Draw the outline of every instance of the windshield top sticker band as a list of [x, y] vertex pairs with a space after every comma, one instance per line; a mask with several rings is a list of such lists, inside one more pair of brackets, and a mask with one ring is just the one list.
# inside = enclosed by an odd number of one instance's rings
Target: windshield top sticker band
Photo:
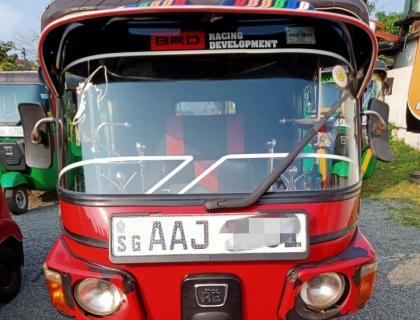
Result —
[[[220, 6], [250, 7], [274, 8], [283, 9], [313, 10], [314, 10], [313, 5], [306, 1], [290, 0], [222, 0], [216, 5]], [[153, 7], [166, 6], [198, 5], [215, 5], [214, 3], [209, 3], [193, 0], [157, 0], [153, 1], [147, 0], [149, 1], [140, 1], [140, 3], [130, 4], [124, 7], [125, 8]]]
[[231, 32], [209, 33], [207, 36], [207, 44], [206, 41], [206, 34], [203, 32], [175, 32], [169, 33], [152, 33], [151, 38], [151, 51], [167, 51], [190, 50], [203, 50], [207, 49], [212, 50], [235, 49], [276, 49], [279, 43], [279, 39], [254, 39], [248, 38], [241, 32]]
[[293, 45], [300, 44], [304, 44], [315, 45], [316, 43], [315, 35], [315, 31], [313, 27], [287, 27], [286, 30], [286, 40], [287, 44], [291, 44]]
[[226, 32], [222, 33], [211, 33], [208, 35], [209, 43], [209, 50], [226, 49], [238, 49], [236, 48], [245, 49], [272, 49], [277, 48], [278, 44], [278, 40], [276, 39], [267, 40], [263, 39], [244, 39], [244, 36], [242, 32]]
[[151, 38], [151, 50], [154, 51], [179, 50], [201, 50], [206, 49], [205, 32], [173, 32], [171, 33], [152, 33]]

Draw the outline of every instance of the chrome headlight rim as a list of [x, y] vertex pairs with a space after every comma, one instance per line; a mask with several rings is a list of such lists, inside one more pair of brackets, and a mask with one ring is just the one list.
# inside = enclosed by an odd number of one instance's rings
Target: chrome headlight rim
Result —
[[[303, 283], [299, 291], [298, 296], [299, 297], [306, 309], [316, 312], [324, 312], [331, 309], [337, 309], [342, 305], [348, 294], [348, 281], [345, 275], [335, 272], [327, 272], [315, 276]], [[309, 299], [307, 294], [303, 294], [309, 289], [310, 285], [322, 280], [322, 278], [326, 278], [335, 281], [339, 284], [338, 289], [333, 296], [332, 296], [323, 303], [315, 303]]]
[[[120, 309], [123, 303], [125, 295], [124, 294], [117, 285], [107, 280], [102, 279], [98, 278], [85, 278], [76, 282], [73, 289], [73, 295], [76, 302], [79, 307], [85, 312], [94, 316], [104, 317], [113, 315]], [[91, 292], [96, 289], [97, 290], [102, 290], [107, 289], [111, 294], [115, 300], [112, 305], [106, 306], [101, 310], [98, 307], [94, 308], [88, 304], [93, 300], [85, 301], [81, 296], [81, 292], [84, 288], [89, 286], [93, 286]]]

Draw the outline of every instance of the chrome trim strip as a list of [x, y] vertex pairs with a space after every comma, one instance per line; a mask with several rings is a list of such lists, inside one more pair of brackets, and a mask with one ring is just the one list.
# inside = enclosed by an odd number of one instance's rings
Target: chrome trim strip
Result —
[[145, 194], [150, 194], [157, 190], [157, 189], [180, 171], [193, 160], [193, 156], [133, 156], [131, 157], [118, 157], [102, 158], [85, 160], [73, 163], [67, 166], [61, 170], [58, 179], [58, 185], [60, 185], [60, 182], [63, 175], [69, 171], [76, 168], [88, 165], [103, 164], [130, 162], [155, 161], [174, 161], [184, 161], [179, 165], [166, 176], [158, 182], [150, 189]]
[[278, 53], [283, 54], [292, 53], [315, 54], [332, 57], [342, 61], [353, 69], [349, 61], [340, 55], [328, 51], [322, 50], [302, 48], [294, 48], [292, 49], [235, 49], [213, 50], [190, 50], [168, 51], [158, 51], [136, 52], [123, 52], [117, 53], [99, 54], [81, 58], [70, 63], [63, 69], [62, 74], [71, 68], [81, 63], [99, 59], [117, 58], [126, 57], [139, 57], [162, 56], [182, 56], [195, 55], [218, 54], [271, 54]]

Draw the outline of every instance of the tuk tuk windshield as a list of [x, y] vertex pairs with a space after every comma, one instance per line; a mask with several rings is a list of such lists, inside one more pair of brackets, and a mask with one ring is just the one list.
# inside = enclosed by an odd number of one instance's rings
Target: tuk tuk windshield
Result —
[[64, 189], [91, 194], [232, 194], [253, 192], [294, 148], [312, 126], [317, 121], [344, 97], [348, 96], [338, 110], [271, 188], [270, 192], [318, 190], [347, 187], [359, 182], [359, 173], [356, 101], [351, 93], [353, 75], [350, 67], [338, 56], [326, 53], [279, 52], [259, 54], [231, 54], [167, 55], [127, 57], [116, 56], [82, 62], [68, 69], [66, 73], [65, 114], [71, 143], [67, 163], [60, 176], [60, 184]]
[[44, 86], [36, 84], [0, 84], [0, 124], [12, 124], [17, 125], [20, 121], [20, 117], [18, 109], [18, 105], [21, 103], [38, 103], [45, 106], [48, 101], [48, 97], [47, 90]]

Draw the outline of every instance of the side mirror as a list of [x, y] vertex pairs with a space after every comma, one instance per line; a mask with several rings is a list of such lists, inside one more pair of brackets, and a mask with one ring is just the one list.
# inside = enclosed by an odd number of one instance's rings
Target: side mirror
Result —
[[48, 118], [45, 110], [40, 104], [26, 103], [21, 103], [18, 107], [24, 134], [26, 163], [30, 167], [42, 169], [47, 169], [51, 167], [52, 153], [52, 146], [51, 148], [52, 141], [50, 131], [46, 123], [54, 122], [53, 118]]
[[373, 155], [379, 160], [383, 162], [391, 162], [393, 159], [393, 157], [389, 142], [388, 129], [389, 109], [389, 105], [377, 99], [372, 99], [369, 103], [368, 111], [364, 112], [365, 115], [369, 115], [368, 124], [368, 133], [369, 145], [372, 150]]
[[393, 94], [393, 88], [394, 78], [387, 78], [385, 82], [384, 94], [387, 96], [389, 96]]

